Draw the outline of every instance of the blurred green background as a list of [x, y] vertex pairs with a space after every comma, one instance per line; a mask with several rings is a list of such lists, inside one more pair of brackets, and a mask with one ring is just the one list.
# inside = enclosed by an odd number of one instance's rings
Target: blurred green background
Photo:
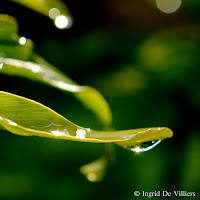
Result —
[[[89, 85], [98, 89], [105, 97], [110, 105], [114, 120], [114, 127], [118, 130], [148, 127], [170, 127], [174, 133], [173, 138], [164, 141], [157, 147], [151, 151], [140, 154], [133, 153], [116, 146], [116, 163], [107, 173], [104, 180], [98, 183], [92, 183], [86, 180], [79, 172], [79, 167], [100, 157], [104, 151], [104, 145], [64, 141], [33, 137], [22, 137], [11, 134], [5, 131], [1, 131], [0, 138], [1, 157], [0, 162], [0, 199], [47, 199], [51, 200], [76, 199], [149, 199], [145, 197], [133, 197], [134, 190], [145, 191], [182, 190], [196, 193], [196, 197], [185, 197], [184, 199], [199, 199], [200, 167], [199, 151], [200, 137], [199, 121], [200, 111], [200, 27], [200, 5], [199, 1], [182, 0], [180, 7], [173, 13], [164, 13], [159, 7], [159, 1], [149, 0], [133, 1], [127, 0], [98, 0], [94, 1], [64, 0], [74, 18], [74, 24], [70, 29], [64, 30], [57, 29], [50, 19], [18, 4], [8, 1], [1, 1], [0, 13], [12, 15], [19, 21], [19, 35], [32, 39], [35, 44], [35, 51], [45, 59], [81, 85]], [[11, 77], [0, 74], [0, 90], [9, 92], [33, 99], [53, 109], [78, 125], [100, 130], [102, 127], [93, 114], [82, 106], [74, 97], [50, 87], [18, 77]], [[177, 197], [173, 199], [183, 199]]]

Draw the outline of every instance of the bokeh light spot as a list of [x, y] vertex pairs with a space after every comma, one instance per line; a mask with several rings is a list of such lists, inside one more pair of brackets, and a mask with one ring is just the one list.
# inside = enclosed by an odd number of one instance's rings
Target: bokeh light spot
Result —
[[63, 15], [59, 15], [61, 16], [56, 17], [55, 22], [55, 24], [58, 28], [63, 29], [68, 28], [72, 25], [71, 18], [67, 17]]
[[21, 37], [19, 40], [19, 42], [22, 46], [23, 45], [26, 43], [26, 38], [25, 37]]
[[60, 11], [56, 8], [52, 8], [49, 12], [49, 14], [50, 18], [55, 19], [60, 15]]
[[181, 5], [181, 0], [156, 0], [156, 2], [158, 9], [162, 11], [163, 12], [168, 13], [172, 13], [178, 10]]

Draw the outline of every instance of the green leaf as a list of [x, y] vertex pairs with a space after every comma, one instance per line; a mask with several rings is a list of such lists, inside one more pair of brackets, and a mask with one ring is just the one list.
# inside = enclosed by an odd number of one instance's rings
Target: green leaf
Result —
[[121, 146], [125, 146], [129, 145], [138, 144], [145, 142], [156, 140], [161, 140], [172, 136], [172, 131], [167, 128], [147, 128], [131, 130], [119, 131], [114, 131], [110, 132], [106, 131], [95, 131], [88, 128], [84, 128], [77, 125], [71, 122], [65, 118], [49, 108], [39, 103], [29, 99], [12, 94], [4, 92], [0, 92], [0, 123], [4, 128], [12, 133], [25, 136], [29, 136], [33, 135], [43, 137], [71, 140], [84, 142], [103, 143], [108, 143], [112, 142], [116, 143]]
[[50, 65], [45, 63], [45, 65], [41, 64], [36, 64], [32, 62], [28, 62], [20, 61], [15, 59], [7, 58], [0, 58], [0, 63], [2, 63], [0, 68], [0, 72], [5, 74], [24, 77], [44, 83], [65, 91], [74, 93], [74, 94], [84, 105], [95, 113], [102, 122], [106, 128], [110, 127], [112, 122], [112, 117], [110, 109], [108, 104], [102, 95], [95, 89], [91, 87], [87, 86], [80, 86], [73, 81], [65, 75]]
[[88, 164], [86, 164], [80, 167], [80, 171], [89, 181], [93, 182], [97, 182], [101, 181], [104, 177], [109, 167], [111, 167], [115, 162], [115, 151], [114, 147], [112, 143], [107, 143], [105, 146], [105, 154], [97, 160], [92, 162]]
[[[30, 40], [23, 37], [19, 37], [17, 33], [18, 29], [18, 25], [16, 19], [8, 15], [0, 15], [0, 57], [10, 57], [16, 59], [24, 60], [28, 60], [31, 58], [33, 50], [33, 42]], [[19, 43], [22, 42], [23, 42], [24, 39], [25, 43], [24, 41], [23, 45]]]
[[5, 15], [1, 14], [0, 17], [0, 39], [1, 43], [4, 42], [2, 43], [6, 42], [10, 42], [15, 41], [15, 39], [19, 36], [17, 35], [18, 27], [17, 22], [15, 18], [8, 15]]
[[88, 164], [84, 165], [80, 167], [80, 171], [89, 181], [94, 182], [98, 182], [102, 180], [103, 179], [107, 169], [108, 163], [108, 159], [104, 156], [95, 161]]

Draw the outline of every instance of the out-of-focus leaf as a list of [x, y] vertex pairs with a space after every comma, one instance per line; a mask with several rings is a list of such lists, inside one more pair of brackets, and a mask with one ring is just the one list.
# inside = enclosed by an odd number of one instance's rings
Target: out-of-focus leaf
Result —
[[113, 164], [115, 161], [115, 151], [113, 144], [109, 143], [108, 142], [105, 146], [105, 155], [101, 157], [97, 160], [92, 162], [93, 163], [86, 164], [80, 167], [80, 171], [89, 181], [93, 182], [97, 182], [101, 181], [104, 177], [106, 172], [107, 171], [109, 166], [113, 165]]
[[[25, 6], [36, 11], [49, 17], [55, 20], [55, 24], [58, 28], [66, 28], [71, 26], [72, 22], [72, 18], [67, 7], [66, 6], [61, 0], [33, 0], [29, 1], [25, 0], [10, 0], [16, 2]], [[59, 27], [59, 23], [62, 26], [62, 23], [67, 23], [66, 26], [61, 27]], [[60, 18], [59, 20], [59, 16]], [[58, 24], [56, 23], [58, 22]], [[56, 21], [57, 19], [57, 22]]]
[[[15, 59], [26, 60], [30, 59], [31, 56], [33, 51], [33, 45], [32, 41], [23, 37], [19, 37], [17, 33], [18, 29], [18, 25], [15, 19], [15, 18], [12, 17], [8, 15], [0, 15], [0, 57], [10, 57]], [[22, 44], [20, 44], [20, 42], [25, 42]]]
[[102, 143], [108, 143], [113, 142], [119, 145], [124, 147], [128, 145], [139, 144], [145, 142], [157, 140], [161, 140], [167, 138], [172, 137], [172, 131], [167, 128], [145, 128], [132, 130], [118, 131], [109, 132], [99, 131], [95, 131], [88, 128], [84, 128], [74, 124], [49, 108], [39, 103], [29, 99], [8, 93], [4, 92], [0, 92], [0, 124], [7, 130], [15, 134], [27, 136], [35, 135], [36, 136], [53, 138], [85, 142]]
[[18, 38], [17, 32], [18, 30], [18, 26], [15, 18], [12, 17], [8, 15], [5, 15], [1, 14], [0, 17], [0, 39], [1, 43], [8, 42], [16, 41], [14, 40], [17, 38]]
[[99, 159], [91, 163], [81, 166], [80, 171], [89, 181], [94, 182], [98, 182], [102, 180], [105, 174], [107, 169], [108, 161], [106, 157], [104, 156]]

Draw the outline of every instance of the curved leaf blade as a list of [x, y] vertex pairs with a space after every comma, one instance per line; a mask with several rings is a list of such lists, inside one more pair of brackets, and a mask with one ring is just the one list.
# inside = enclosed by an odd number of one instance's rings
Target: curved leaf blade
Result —
[[27, 62], [9, 58], [0, 58], [0, 63], [2, 63], [0, 68], [0, 72], [5, 74], [25, 77], [37, 81], [41, 82], [65, 91], [74, 93], [75, 96], [80, 100], [82, 104], [95, 113], [107, 129], [111, 126], [112, 120], [112, 116], [109, 105], [101, 94], [95, 89], [91, 87], [87, 86], [79, 86], [73, 81], [65, 75], [50, 65], [36, 64], [32, 62]]
[[0, 92], [0, 124], [7, 130], [15, 134], [27, 136], [33, 135], [43, 137], [71, 140], [84, 142], [103, 143], [108, 143], [112, 142], [116, 143], [121, 146], [135, 144], [144, 142], [172, 137], [172, 133], [170, 129], [166, 128], [147, 128], [131, 130], [109, 132], [105, 131], [95, 131], [88, 128], [84, 128], [77, 125], [71, 122], [51, 109], [35, 101], [22, 97], [8, 93], [4, 92]]

